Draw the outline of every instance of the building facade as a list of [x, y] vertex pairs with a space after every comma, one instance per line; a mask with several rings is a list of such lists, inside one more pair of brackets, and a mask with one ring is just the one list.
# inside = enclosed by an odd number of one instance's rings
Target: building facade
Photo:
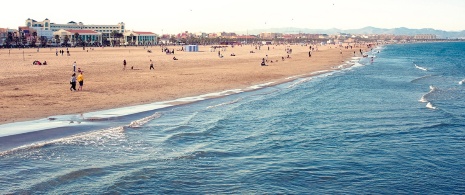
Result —
[[[126, 30], [126, 26], [125, 23], [121, 22], [115, 25], [85, 25], [84, 23], [71, 21], [66, 24], [59, 24], [51, 23], [48, 18], [42, 21], [38, 21], [28, 18], [25, 22], [27, 27], [35, 29], [42, 35], [48, 33], [54, 37], [49, 37], [51, 39], [56, 39], [55, 36], [58, 35], [61, 42], [61, 44], [67, 35], [69, 42], [73, 40], [76, 42], [81, 41], [93, 44], [95, 43], [115, 45], [157, 45], [157, 34], [150, 32], [130, 31]], [[74, 37], [75, 33], [79, 33], [79, 37]]]
[[4, 28], [0, 28], [0, 46], [5, 44], [7, 40], [8, 36], [8, 29]]
[[259, 37], [263, 39], [265, 39], [269, 40], [274, 39], [280, 37], [284, 36], [283, 35], [282, 33], [276, 33], [266, 32], [262, 32], [264, 33], [260, 33]]
[[129, 45], [157, 45], [157, 35], [154, 33], [150, 32], [130, 31], [126, 31], [123, 33], [124, 41], [120, 44]]
[[66, 43], [71, 45], [72, 46], [86, 44], [84, 45], [89, 45], [100, 46], [102, 43], [102, 33], [91, 30], [66, 30], [62, 29], [52, 33], [54, 34], [53, 43], [62, 45], [60, 44]]
[[46, 30], [50, 30], [54, 32], [58, 31], [62, 29], [69, 30], [91, 30], [96, 32], [100, 32], [104, 38], [109, 38], [112, 32], [116, 31], [118, 33], [124, 33], [125, 31], [125, 23], [121, 22], [115, 25], [85, 25], [84, 23], [80, 22], [77, 23], [73, 21], [71, 21], [66, 24], [59, 24], [51, 23], [49, 19], [47, 17], [46, 19], [42, 21], [38, 21], [28, 18], [25, 23], [27, 27], [40, 28], [38, 29]]

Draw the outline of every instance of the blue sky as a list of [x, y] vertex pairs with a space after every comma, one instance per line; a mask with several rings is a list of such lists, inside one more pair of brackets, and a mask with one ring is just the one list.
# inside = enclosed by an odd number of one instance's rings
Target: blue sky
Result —
[[62, 1], [48, 0], [40, 1], [24, 0], [19, 3], [18, 8], [14, 8], [13, 1], [4, 2], [10, 9], [3, 7], [0, 12], [0, 27], [16, 28], [25, 24], [27, 17], [40, 21], [46, 18], [50, 19], [52, 23], [66, 23], [70, 21], [81, 22], [85, 24], [116, 24], [120, 22], [126, 23], [127, 29], [139, 31], [150, 31], [156, 33], [178, 33], [182, 31], [197, 32], [236, 32], [257, 29], [298, 27], [296, 28], [326, 29], [331, 28], [349, 29], [362, 28], [368, 26], [387, 28], [405, 27], [410, 28], [431, 28], [450, 31], [458, 31], [465, 30], [465, 0], [391, 0], [387, 1], [365, 0], [288, 0], [284, 1], [222, 0], [204, 0], [150, 1], [146, 0], [132, 1], [93, 1], [89, 0], [73, 1]]

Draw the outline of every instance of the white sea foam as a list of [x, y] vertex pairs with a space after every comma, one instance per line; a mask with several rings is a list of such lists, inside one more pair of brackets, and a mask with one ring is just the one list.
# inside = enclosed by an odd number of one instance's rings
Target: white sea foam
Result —
[[312, 78], [306, 78], [304, 79], [303, 79], [292, 84], [287, 87], [289, 89], [301, 84], [306, 82], [312, 80]]
[[429, 102], [428, 102], [426, 106], [427, 108], [432, 109], [436, 109], [436, 107], [431, 104], [433, 103]]
[[320, 71], [316, 71], [311, 73], [311, 75], [316, 75], [325, 73], [329, 72], [333, 72], [330, 70], [322, 70]]
[[134, 121], [133, 121], [127, 126], [133, 128], [140, 127], [145, 124], [149, 122], [154, 119], [161, 117], [161, 113], [158, 112], [154, 113], [154, 114], [144, 118]]
[[53, 140], [40, 142], [35, 143], [21, 146], [6, 151], [0, 152], [0, 156], [4, 156], [20, 151], [25, 151], [38, 148], [41, 148], [48, 145], [57, 144], [89, 145], [93, 144], [97, 145], [101, 145], [110, 140], [119, 140], [125, 138], [124, 129], [121, 125], [120, 127], [116, 127], [100, 130], [89, 132], [77, 134], [72, 136]]
[[429, 103], [428, 96], [438, 90], [437, 89], [437, 88], [431, 85], [429, 88], [430, 88], [430, 90], [427, 94], [423, 95], [419, 101], [419, 102], [426, 103], [426, 108], [432, 109], [436, 109], [436, 108], [430, 101]]
[[358, 62], [354, 62], [354, 65], [351, 67], [359, 67], [364, 65], [362, 64], [357, 61]]
[[459, 84], [459, 85], [463, 85], [463, 84], [465, 81], [465, 79], [464, 79], [460, 81]]
[[416, 68], [424, 71], [428, 71], [428, 69], [417, 65], [415, 63], [415, 66]]
[[424, 95], [420, 98], [419, 102], [425, 103], [428, 102], [425, 97], [425, 95]]
[[55, 140], [50, 142], [50, 144], [81, 144], [86, 145], [95, 144], [100, 145], [106, 142], [106, 140], [118, 140], [123, 139], [126, 137], [124, 133], [124, 127], [120, 126], [118, 127], [114, 127], [106, 129], [98, 130], [90, 132], [78, 134], [68, 137]]
[[342, 64], [337, 66], [333, 66], [332, 69], [339, 69], [337, 70], [341, 69], [344, 69], [352, 67], [354, 64], [355, 63], [344, 63], [346, 64]]
[[419, 101], [419, 102], [423, 102], [424, 103], [428, 102], [427, 97], [427, 96], [431, 94], [437, 90], [437, 88], [433, 86], [430, 86], [430, 91], [426, 94], [421, 97]]
[[270, 85], [274, 83], [275, 82], [267, 82], [269, 83], [265, 83], [252, 86], [248, 87], [248, 89], [259, 89]]
[[208, 106], [207, 109], [215, 108], [217, 107], [233, 104], [239, 102], [241, 99], [242, 101], [242, 98], [238, 98], [234, 100], [229, 102], [226, 102], [212, 106]]

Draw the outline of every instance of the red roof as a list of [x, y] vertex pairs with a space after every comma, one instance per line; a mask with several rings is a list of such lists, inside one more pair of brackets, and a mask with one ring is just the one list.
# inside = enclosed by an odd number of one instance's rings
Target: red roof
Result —
[[86, 34], [97, 34], [97, 32], [92, 30], [66, 30], [69, 32], [75, 34], [73, 33]]
[[134, 31], [134, 33], [141, 34], [154, 34], [156, 33], [148, 32], [138, 32]]

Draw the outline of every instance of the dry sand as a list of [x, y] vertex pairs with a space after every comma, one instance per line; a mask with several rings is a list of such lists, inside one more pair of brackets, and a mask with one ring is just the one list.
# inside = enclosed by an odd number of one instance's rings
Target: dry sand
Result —
[[[351, 49], [342, 49], [343, 55], [340, 54], [341, 49], [336, 46], [321, 46], [308, 57], [309, 46], [293, 45], [271, 45], [269, 51], [267, 46], [262, 46], [260, 50], [250, 45], [227, 47], [226, 51], [221, 51], [223, 58], [218, 58], [218, 50], [210, 53], [210, 46], [199, 46], [199, 52], [187, 52], [177, 51], [182, 46], [167, 46], [171, 50], [175, 49], [175, 54], [168, 55], [162, 52], [162, 48], [158, 46], [148, 47], [92, 48], [69, 48], [71, 56], [63, 55], [55, 56], [55, 48], [27, 49], [0, 49], [0, 124], [43, 118], [55, 115], [83, 113], [87, 112], [174, 99], [233, 89], [242, 88], [271, 81], [278, 81], [290, 76], [303, 75], [322, 70], [330, 70], [333, 66], [342, 64], [342, 61], [353, 57], [355, 51], [360, 56], [359, 49], [366, 50], [366, 47], [355, 47]], [[69, 82], [73, 69], [72, 65], [74, 61], [84, 72], [84, 82], [83, 91], [71, 92]], [[266, 64], [270, 66], [260, 66], [261, 61], [267, 54], [269, 60], [279, 61]], [[282, 56], [287, 57], [286, 48], [291, 48], [293, 52], [290, 59], [281, 60]], [[48, 65], [32, 65], [33, 60], [46, 61]], [[149, 70], [151, 58], [154, 63], [155, 70]], [[127, 60], [127, 68], [123, 70], [123, 59]], [[173, 55], [180, 60], [173, 60]], [[229, 56], [233, 52], [237, 56]], [[147, 49], [153, 50], [148, 54]], [[131, 65], [136, 70], [131, 70]]]

